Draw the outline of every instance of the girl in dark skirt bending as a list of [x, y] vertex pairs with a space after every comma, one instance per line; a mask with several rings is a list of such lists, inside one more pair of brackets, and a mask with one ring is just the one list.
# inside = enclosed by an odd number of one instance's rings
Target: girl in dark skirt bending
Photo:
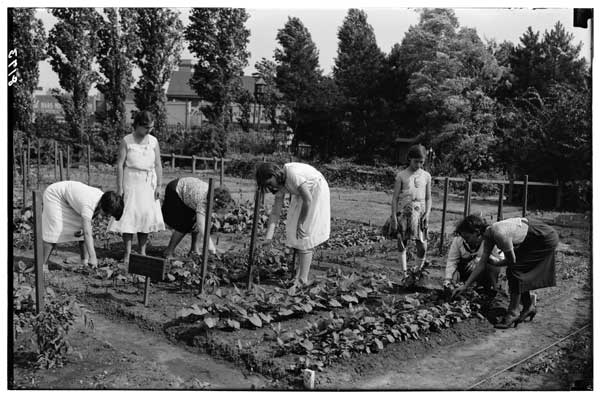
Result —
[[[500, 323], [495, 325], [496, 328], [506, 328], [514, 326], [528, 318], [532, 320], [536, 314], [536, 306], [529, 291], [536, 289], [555, 286], [555, 251], [558, 244], [558, 235], [555, 230], [546, 224], [525, 218], [510, 218], [493, 224], [485, 229], [473, 228], [462, 233], [463, 237], [470, 242], [483, 239], [484, 244], [483, 253], [477, 266], [463, 286], [454, 289], [453, 296], [462, 292], [485, 270], [486, 263], [490, 263], [496, 266], [508, 266], [506, 271], [510, 295], [510, 303], [504, 320]], [[505, 254], [505, 259], [500, 261], [490, 261], [489, 256], [495, 244]], [[519, 314], [519, 304], [524, 306]]]
[[[205, 218], [207, 202], [208, 187], [208, 183], [193, 177], [184, 177], [172, 181], [166, 186], [165, 195], [162, 207], [162, 212], [164, 221], [173, 231], [170, 241], [167, 248], [164, 253], [164, 257], [168, 259], [172, 257], [175, 249], [185, 235], [191, 232], [192, 236], [192, 244], [190, 249], [190, 253], [201, 254], [201, 243], [205, 233], [210, 234], [210, 226], [205, 227]], [[209, 237], [209, 252], [216, 255], [216, 248], [212, 240]], [[215, 198], [220, 198], [219, 191], [225, 191], [227, 189], [215, 188]], [[215, 209], [228, 205], [215, 200]]]

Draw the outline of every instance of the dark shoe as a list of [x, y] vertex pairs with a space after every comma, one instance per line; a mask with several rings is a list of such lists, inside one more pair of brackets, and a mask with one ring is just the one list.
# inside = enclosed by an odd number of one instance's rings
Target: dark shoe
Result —
[[519, 317], [519, 322], [523, 322], [526, 320], [525, 319], [529, 318], [529, 321], [532, 321], [535, 316], [537, 312], [536, 308], [533, 304], [527, 309], [522, 311]]
[[502, 322], [500, 323], [495, 324], [494, 327], [498, 329], [506, 329], [512, 326], [516, 328], [521, 321], [520, 317], [521, 316], [508, 313], [507, 313], [504, 318]]

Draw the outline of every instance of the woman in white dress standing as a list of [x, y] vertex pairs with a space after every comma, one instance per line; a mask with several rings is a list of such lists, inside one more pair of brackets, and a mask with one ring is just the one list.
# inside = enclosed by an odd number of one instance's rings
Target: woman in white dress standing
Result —
[[298, 254], [298, 264], [295, 278], [296, 282], [308, 283], [308, 277], [314, 248], [329, 239], [330, 231], [330, 194], [328, 185], [322, 174], [312, 166], [306, 164], [291, 162], [281, 167], [273, 163], [260, 163], [256, 172], [257, 185], [262, 190], [272, 192], [275, 196], [275, 201], [269, 217], [265, 241], [270, 242], [273, 237], [280, 215], [286, 193], [291, 193], [291, 201], [288, 211], [286, 223], [286, 245], [295, 249]]
[[117, 189], [119, 194], [124, 196], [124, 211], [120, 220], [111, 220], [108, 230], [122, 234], [125, 245], [124, 263], [128, 263], [131, 252], [133, 234], [137, 233], [139, 250], [140, 255], [146, 255], [146, 247], [149, 233], [165, 230], [159, 198], [160, 189], [162, 180], [162, 169], [159, 144], [156, 138], [150, 134], [154, 126], [154, 117], [149, 111], [140, 111], [134, 119], [134, 132], [124, 137], [119, 148], [119, 153], [116, 165], [117, 169]]
[[43, 197], [42, 226], [42, 235], [44, 251], [44, 259], [43, 263], [45, 267], [51, 254], [57, 243], [79, 241], [79, 245], [82, 264], [96, 266], [98, 263], [94, 247], [93, 239], [92, 220], [99, 215], [104, 214], [119, 219], [123, 211], [123, 199], [112, 190], [105, 193], [98, 189], [76, 181], [62, 181], [49, 185], [44, 192]]

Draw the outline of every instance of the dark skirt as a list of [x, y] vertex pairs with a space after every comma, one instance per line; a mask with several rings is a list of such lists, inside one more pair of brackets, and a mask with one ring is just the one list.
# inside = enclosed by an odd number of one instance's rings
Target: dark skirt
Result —
[[525, 239], [518, 248], [514, 249], [516, 260], [516, 264], [507, 267], [507, 275], [510, 292], [521, 293], [531, 290], [547, 287], [551, 287], [556, 285], [555, 269], [555, 251], [559, 241], [557, 232], [551, 227], [543, 223], [532, 220], [528, 220], [528, 231]]
[[196, 215], [195, 211], [186, 205], [177, 194], [176, 189], [179, 179], [175, 179], [166, 186], [164, 199], [162, 207], [163, 220], [171, 228], [181, 233], [189, 233], [196, 221]]

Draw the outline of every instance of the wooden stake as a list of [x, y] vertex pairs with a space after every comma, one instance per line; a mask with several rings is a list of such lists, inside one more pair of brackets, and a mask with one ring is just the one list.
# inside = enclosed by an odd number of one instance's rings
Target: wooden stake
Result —
[[207, 207], [205, 217], [205, 228], [203, 240], [202, 267], [201, 277], [200, 292], [201, 294], [203, 291], [204, 283], [207, 269], [208, 257], [208, 251], [210, 235], [211, 225], [211, 219], [213, 203], [214, 191], [213, 178], [209, 178], [209, 184], [207, 198]]
[[499, 195], [498, 204], [497, 221], [501, 221], [503, 218], [503, 211], [504, 191], [504, 184], [500, 184], [500, 191]]
[[37, 189], [40, 189], [41, 177], [41, 145], [39, 137], [37, 140]]
[[522, 215], [524, 218], [527, 214], [528, 191], [528, 175], [524, 175], [523, 195], [523, 206]]
[[54, 142], [54, 170], [55, 182], [58, 178], [58, 145], [55, 139]]
[[149, 300], [149, 294], [151, 278], [148, 276], [145, 277], [144, 296], [144, 306], [148, 306]]
[[464, 200], [464, 204], [463, 217], [464, 217], [468, 216], [470, 204], [469, 203], [470, 198], [470, 194], [471, 176], [470, 175], [465, 179]]
[[515, 175], [511, 174], [509, 176], [509, 183], [507, 197], [507, 201], [509, 204], [514, 202], [514, 176]]
[[259, 205], [261, 197], [261, 191], [257, 188], [255, 195], [254, 208], [253, 221], [251, 237], [249, 254], [248, 269], [248, 274], [247, 289], [250, 289], [252, 285], [253, 270], [254, 254], [254, 249], [256, 238], [258, 223], [259, 209]]
[[218, 158], [216, 157], [214, 157], [214, 172], [217, 172], [217, 166]]
[[175, 155], [173, 152], [171, 155], [171, 169], [174, 170], [175, 168]]
[[91, 185], [91, 147], [88, 143], [87, 148], [87, 173], [88, 177], [87, 179], [88, 185]]
[[62, 181], [64, 180], [63, 167], [63, 153], [61, 149], [59, 152], [59, 165], [60, 181]]
[[26, 170], [29, 178], [31, 162], [31, 141], [29, 137], [27, 140], [27, 163], [26, 161], [27, 168]]
[[556, 183], [556, 194], [555, 209], [558, 210], [561, 208], [562, 194], [562, 185], [559, 180], [556, 180], [555, 185]]
[[194, 155], [192, 155], [192, 173], [195, 174], [196, 172], [196, 156]]
[[67, 156], [66, 175], [66, 179], [69, 180], [70, 180], [70, 172], [71, 158], [70, 145], [67, 145]]
[[34, 247], [35, 269], [36, 295], [36, 313], [40, 313], [44, 308], [44, 303], [45, 287], [44, 280], [43, 259], [44, 255], [42, 235], [42, 191], [35, 191], [33, 194], [34, 222], [35, 233], [34, 236]]
[[27, 159], [26, 153], [27, 152], [23, 151], [22, 158], [22, 167], [23, 175], [22, 173], [23, 194], [22, 198], [23, 200], [23, 208], [25, 208], [27, 204], [28, 181], [27, 172], [27, 165], [26, 167]]
[[224, 174], [224, 160], [221, 156], [220, 163], [220, 184], [221, 188], [223, 186]]
[[440, 242], [439, 251], [441, 252], [443, 248], [445, 236], [445, 229], [446, 217], [448, 198], [449, 183], [449, 179], [447, 176], [444, 180], [444, 188], [443, 203], [442, 218], [441, 225]]

